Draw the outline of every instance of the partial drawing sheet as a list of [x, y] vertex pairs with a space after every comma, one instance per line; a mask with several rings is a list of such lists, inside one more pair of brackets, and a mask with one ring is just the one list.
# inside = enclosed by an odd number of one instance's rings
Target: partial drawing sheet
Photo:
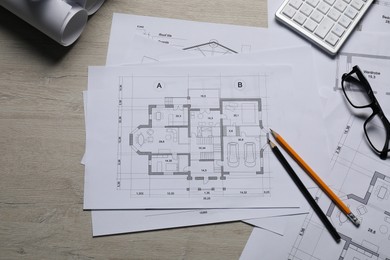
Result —
[[[141, 220], [141, 212], [137, 211], [92, 211], [94, 235], [101, 235], [113, 233], [133, 232], [142, 229], [150, 229], [174, 227], [180, 225], [193, 225], [201, 223], [206, 223], [256, 217], [263, 217], [269, 215], [280, 215], [293, 214], [298, 209], [278, 209], [246, 210], [243, 209], [239, 210], [193, 210], [161, 212], [161, 215], [157, 212], [144, 211], [144, 216]], [[306, 73], [312, 66], [310, 55], [306, 55], [312, 50], [306, 47], [301, 48], [277, 50], [242, 56], [230, 55], [223, 58], [215, 58], [209, 62], [217, 64], [223, 64], [236, 63], [240, 64], [251, 63], [267, 63], [269, 64], [286, 62], [290, 64], [296, 64], [293, 72], [295, 85], [302, 86], [296, 90], [298, 96], [311, 102], [306, 104], [311, 107], [313, 113], [306, 118], [302, 118], [302, 125], [295, 120], [291, 121], [282, 121], [278, 129], [289, 129], [288, 134], [293, 133], [293, 130], [300, 131], [297, 127], [304, 127], [311, 121], [311, 128], [316, 127], [316, 135], [309, 139], [311, 144], [314, 139], [317, 142], [316, 147], [326, 146], [323, 142], [325, 138], [317, 138], [323, 129], [320, 110], [318, 106], [318, 96], [316, 96], [312, 75], [308, 76]], [[153, 48], [168, 48], [168, 51], [164, 50], [160, 53], [170, 53], [169, 46], [153, 42]], [[137, 39], [142, 41], [140, 45], [150, 46], [150, 40], [138, 36]], [[321, 164], [322, 160], [317, 160], [314, 164], [318, 170], [325, 168]], [[160, 221], [169, 214], [169, 221]], [[313, 154], [308, 150], [305, 158]], [[207, 65], [207, 60], [198, 60]], [[136, 224], [130, 220], [138, 219]], [[310, 159], [312, 163], [317, 156]], [[305, 104], [300, 101], [295, 101], [299, 104]], [[272, 229], [280, 231], [279, 227]], [[292, 130], [289, 126], [295, 125]], [[187, 218], [182, 218], [184, 213]], [[259, 225], [259, 221], [253, 222]], [[299, 109], [305, 110], [304, 106]], [[305, 54], [304, 58], [299, 58]], [[306, 139], [301, 139], [304, 143]]]
[[[273, 255], [274, 259], [342, 259], [346, 260], [365, 259], [374, 259], [381, 260], [390, 259], [390, 159], [382, 160], [371, 149], [364, 134], [363, 124], [366, 118], [373, 112], [369, 109], [354, 109], [346, 101], [341, 89], [341, 78], [342, 74], [350, 71], [354, 65], [358, 65], [370, 83], [379, 102], [386, 116], [390, 116], [390, 98], [389, 87], [390, 55], [389, 48], [383, 46], [388, 39], [388, 35], [376, 36], [368, 34], [366, 39], [372, 36], [370, 41], [362, 42], [354, 45], [350, 44], [338, 55], [332, 87], [328, 94], [329, 98], [326, 106], [325, 113], [329, 138], [333, 144], [333, 155], [330, 162], [331, 170], [330, 179], [334, 190], [359, 218], [362, 225], [357, 229], [324, 194], [312, 188], [312, 194], [318, 198], [318, 202], [342, 237], [341, 243], [336, 244], [314, 214], [310, 213], [297, 223], [299, 216], [289, 226], [282, 237], [267, 233], [268, 239], [262, 243], [263, 230], [257, 229], [253, 232], [242, 255], [242, 259], [257, 259], [253, 256]], [[269, 249], [282, 244], [288, 246], [276, 251]], [[252, 243], [262, 245], [255, 248]]]
[[[203, 57], [212, 56], [226, 56], [226, 54], [233, 54], [236, 52], [231, 52], [221, 51], [222, 47], [234, 47], [238, 50], [241, 49], [245, 52], [249, 52], [250, 48], [240, 48], [240, 42], [255, 42], [254, 46], [257, 48], [271, 47], [279, 46], [280, 44], [285, 45], [286, 41], [280, 39], [280, 37], [272, 31], [249, 27], [244, 29], [238, 26], [222, 25], [213, 24], [211, 32], [214, 36], [212, 41], [207, 44], [198, 47], [196, 51], [189, 49], [182, 51], [181, 56], [185, 53], [187, 57], [194, 56], [199, 56]], [[139, 212], [129, 211], [120, 211], [121, 215], [116, 211], [92, 211], [94, 222], [94, 235], [98, 233], [98, 229], [105, 232], [130, 232], [139, 230], [139, 225], [132, 225], [129, 219], [133, 219], [134, 216], [140, 216]], [[176, 52], [168, 51], [162, 56], [154, 57], [157, 45], [153, 44], [149, 41], [144, 41], [140, 44], [134, 44], [136, 41], [131, 42], [127, 33], [125, 38], [120, 30], [128, 32], [131, 23], [112, 23], [119, 29], [114, 32], [109, 42], [115, 42], [115, 39], [121, 41], [125, 39], [121, 52], [127, 54], [120, 57], [124, 63], [134, 63], [135, 54], [144, 53], [136, 46], [147, 46], [154, 45], [150, 48], [144, 47], [148, 50], [148, 54], [142, 56], [142, 63], [149, 63], [158, 60], [166, 60], [166, 55], [170, 56]], [[189, 225], [203, 222], [201, 221], [218, 221], [238, 218], [237, 212], [240, 211], [247, 217], [256, 215], [258, 217], [270, 214], [273, 210], [276, 215], [280, 214], [293, 213], [293, 209], [280, 209], [266, 210], [251, 210], [251, 215], [249, 212], [243, 213], [245, 210], [218, 210], [218, 214], [214, 214], [216, 210], [208, 210], [206, 214], [199, 214], [205, 211], [185, 211], [187, 221], [185, 225]], [[249, 59], [251, 63], [260, 61], [270, 63], [286, 62], [296, 64], [300, 68], [299, 73], [294, 72], [297, 78], [301, 78], [304, 82], [297, 82], [297, 85], [308, 84], [311, 89], [314, 84], [310, 84], [310, 80], [304, 80], [304, 71], [313, 66], [305, 64], [304, 60], [310, 60], [310, 56], [305, 55], [304, 59], [295, 57], [301, 57], [300, 53], [308, 53], [308, 50], [302, 50], [297, 51], [285, 50], [258, 56], [258, 58], [243, 58], [238, 62], [245, 62]], [[195, 42], [200, 39], [190, 35], [186, 32], [183, 34], [181, 27], [176, 25], [172, 26], [172, 24], [184, 23], [185, 24], [198, 23], [177, 20], [169, 21], [171, 19], [166, 19], [143, 17], [136, 16], [131, 19], [124, 19], [123, 21], [130, 21], [136, 18], [137, 24], [143, 24], [144, 29], [136, 31], [151, 39], [157, 39], [160, 37], [150, 37], [151, 33], [145, 33], [145, 27], [153, 25], [151, 28], [156, 32], [169, 30], [166, 36], [171, 34], [184, 36]], [[220, 42], [228, 43], [232, 42], [232, 36], [220, 32], [232, 30], [237, 34], [239, 41], [233, 41], [235, 44], [227, 46], [221, 46]], [[210, 28], [209, 24], [203, 23], [199, 23], [193, 27], [204, 32], [204, 28]], [[110, 222], [126, 228], [119, 229], [105, 223], [106, 219], [115, 220]], [[152, 223], [144, 229], [156, 227], [155, 223], [161, 223], [161, 221], [149, 221], [145, 220], [145, 223]], [[156, 220], [157, 212], [152, 213], [145, 211], [146, 219], [151, 219], [150, 215]], [[178, 218], [182, 220], [180, 211], [176, 211]], [[221, 63], [232, 62], [227, 60], [216, 61]], [[177, 221], [170, 221], [175, 224], [180, 223]], [[172, 216], [172, 210], [169, 210], [170, 216]], [[157, 225], [160, 229], [164, 226]], [[241, 30], [233, 30], [238, 27]], [[216, 39], [220, 41], [216, 45]], [[175, 43], [172, 39], [169, 43]], [[169, 46], [162, 43], [161, 46]], [[256, 41], [252, 40], [252, 37], [256, 39]], [[299, 63], [300, 59], [304, 63]], [[301, 70], [303, 75], [299, 76], [301, 72]], [[194, 218], [189, 217], [191, 214]], [[292, 53], [297, 54], [291, 56]], [[168, 44], [168, 41], [163, 42]], [[165, 227], [170, 227], [169, 224]], [[241, 33], [244, 31], [248, 33]], [[114, 61], [113, 63], [117, 62], [121, 61]]]
[[[288, 84], [287, 78], [283, 76], [283, 71], [255, 66], [225, 66], [145, 67], [91, 68], [89, 73], [87, 146], [85, 192], [85, 209], [199, 208], [292, 207], [301, 206], [294, 196], [297, 192], [291, 188], [290, 181], [287, 177], [279, 173], [280, 167], [269, 153], [267, 143], [269, 124], [279, 116], [275, 90]], [[88, 128], [94, 129], [93, 134], [89, 135]]]
[[[300, 214], [308, 210], [304, 207], [300, 208], [283, 208], [261, 209], [229, 209], [169, 210], [110, 210], [100, 210], [92, 211], [93, 235], [95, 236], [129, 232], [136, 232], [140, 231], [202, 224], [245, 219], [250, 218], [258, 218], [255, 220], [251, 220], [249, 223], [282, 235], [285, 225], [281, 225], [282, 219], [278, 222], [270, 221], [270, 217], [275, 216], [283, 216], [291, 214]], [[129, 60], [133, 63], [149, 63], [161, 60], [167, 60], [189, 58], [193, 56], [191, 53], [160, 43], [144, 37], [135, 35], [133, 42], [134, 52]], [[225, 64], [233, 63], [236, 59], [232, 56], [226, 56], [224, 60]], [[262, 55], [258, 55], [258, 60], [263, 62], [268, 59]], [[273, 55], [270, 52], [268, 56]]]
[[249, 53], [256, 50], [299, 46], [308, 45], [299, 39], [287, 39], [284, 35], [265, 28], [209, 23], [172, 19], [141, 16], [114, 13], [107, 56], [106, 65], [121, 65], [128, 64], [133, 55], [133, 37], [137, 34], [188, 52], [196, 56], [201, 57], [221, 56], [240, 53]]
[[370, 8], [370, 9], [361, 22], [358, 26], [356, 30], [366, 32], [371, 32], [390, 33], [390, 0], [376, 0]]
[[[244, 220], [247, 218], [257, 218], [248, 222], [248, 223], [279, 235], [283, 235], [285, 229], [286, 223], [281, 216], [288, 216], [296, 212], [300, 215], [306, 215], [300, 209], [282, 208], [270, 209], [203, 209], [199, 210], [195, 209], [169, 210], [96, 210], [92, 211], [93, 236], [98, 236], [114, 234], [127, 233], [154, 230], [209, 224], [213, 223]], [[272, 220], [277, 217], [277, 221]]]

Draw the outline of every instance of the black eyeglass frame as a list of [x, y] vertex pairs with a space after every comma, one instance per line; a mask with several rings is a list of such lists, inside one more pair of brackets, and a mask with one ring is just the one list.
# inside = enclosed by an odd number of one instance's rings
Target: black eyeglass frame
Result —
[[[373, 149], [378, 153], [381, 159], [386, 159], [387, 155], [390, 150], [389, 148], [390, 134], [390, 123], [384, 114], [382, 109], [377, 100], [369, 83], [362, 72], [361, 72], [360, 68], [356, 65], [349, 73], [344, 73], [342, 76], [342, 88], [345, 96], [348, 101], [353, 107], [358, 108], [371, 108], [373, 112], [366, 120], [363, 125], [364, 131], [368, 141]], [[382, 122], [385, 128], [386, 134], [386, 140], [384, 145], [381, 151], [376, 148], [371, 142], [366, 129], [367, 123], [376, 115], [378, 115]], [[357, 106], [351, 102], [346, 92], [344, 85], [344, 81], [351, 81], [360, 82], [362, 86], [366, 92], [371, 101], [369, 104], [362, 106]], [[358, 79], [350, 76], [355, 73]]]

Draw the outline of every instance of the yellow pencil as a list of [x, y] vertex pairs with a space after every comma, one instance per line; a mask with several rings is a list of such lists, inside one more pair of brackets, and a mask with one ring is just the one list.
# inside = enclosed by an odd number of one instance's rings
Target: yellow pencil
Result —
[[275, 139], [283, 148], [300, 166], [312, 179], [327, 195], [340, 209], [351, 221], [357, 228], [360, 224], [360, 222], [357, 218], [345, 204], [326, 184], [314, 171], [292, 148], [280, 135], [271, 129], [270, 130], [271, 134]]

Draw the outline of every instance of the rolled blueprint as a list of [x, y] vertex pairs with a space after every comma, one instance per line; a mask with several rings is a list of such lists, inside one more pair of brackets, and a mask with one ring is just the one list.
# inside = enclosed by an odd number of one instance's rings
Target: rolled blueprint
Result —
[[96, 12], [101, 6], [104, 2], [106, 0], [66, 0], [66, 2], [71, 3], [69, 4], [75, 3], [83, 7], [88, 13], [88, 15], [90, 15]]
[[42, 32], [62, 45], [67, 46], [72, 44], [78, 39], [85, 27], [88, 19], [88, 15], [97, 11], [105, 0], [0, 0], [0, 5], [4, 7]]
[[85, 8], [87, 11], [89, 15], [90, 15], [96, 12], [102, 5], [105, 0], [86, 0]]

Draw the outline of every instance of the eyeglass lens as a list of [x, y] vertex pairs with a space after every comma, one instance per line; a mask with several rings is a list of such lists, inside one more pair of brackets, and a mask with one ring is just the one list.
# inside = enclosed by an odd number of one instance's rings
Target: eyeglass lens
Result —
[[362, 107], [370, 105], [373, 101], [366, 88], [365, 83], [361, 82], [355, 73], [352, 74], [346, 77], [343, 85], [343, 89], [348, 99], [354, 107]]
[[364, 123], [364, 130], [369, 143], [376, 152], [380, 153], [380, 158], [386, 159], [386, 152], [389, 151], [388, 146], [389, 138], [388, 133], [389, 129], [388, 120], [384, 116], [377, 102], [376, 102], [369, 84], [360, 70], [356, 65], [351, 72], [343, 75], [342, 88], [349, 102], [356, 108], [372, 107], [373, 113]]
[[375, 114], [368, 119], [365, 124], [365, 132], [367, 137], [373, 148], [377, 150], [377, 152], [381, 152], [383, 149], [384, 144], [387, 142], [386, 130], [385, 126], [383, 122], [378, 114]]

